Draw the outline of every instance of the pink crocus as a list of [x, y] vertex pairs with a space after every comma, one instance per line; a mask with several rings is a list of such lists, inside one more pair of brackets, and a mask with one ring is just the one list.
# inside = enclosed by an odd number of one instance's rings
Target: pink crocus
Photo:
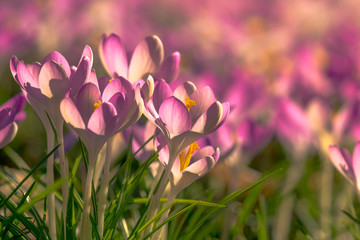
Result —
[[330, 158], [332, 162], [339, 172], [352, 183], [354, 184], [358, 192], [360, 192], [360, 160], [360, 143], [359, 141], [356, 145], [352, 157], [347, 150], [334, 145], [329, 146], [329, 152]]
[[155, 35], [147, 37], [137, 45], [133, 53], [129, 65], [128, 62], [126, 52], [120, 37], [115, 34], [112, 34], [108, 36], [104, 34], [100, 41], [99, 52], [102, 63], [109, 75], [113, 77], [121, 76], [133, 83], [138, 80], [144, 78], [148, 74], [153, 74], [158, 73], [155, 77], [166, 79], [169, 83], [177, 77], [179, 69], [180, 55], [178, 51], [173, 53], [163, 61], [164, 55], [163, 45], [160, 39]]
[[17, 132], [18, 128], [17, 123], [21, 122], [25, 117], [25, 112], [23, 112], [24, 107], [26, 102], [25, 97], [21, 94], [17, 94], [10, 99], [2, 105], [0, 107], [0, 148], [2, 148], [13, 140]]
[[[168, 145], [171, 156], [176, 156], [187, 147], [199, 138], [216, 130], [223, 124], [229, 113], [230, 109], [228, 102], [222, 103], [216, 100], [212, 91], [209, 87], [199, 89], [191, 82], [186, 82], [178, 87], [173, 93], [169, 85], [163, 80], [159, 80], [155, 87], [153, 97], [147, 106], [147, 116], [149, 120], [156, 124], [163, 134]], [[171, 160], [168, 165], [172, 165]]]
[[25, 65], [23, 61], [19, 61], [14, 55], [10, 62], [10, 68], [15, 79], [22, 89], [23, 92], [28, 101], [33, 107], [43, 122], [47, 122], [46, 111], [49, 115], [50, 119], [56, 124], [62, 124], [62, 120], [59, 106], [61, 101], [65, 96], [66, 92], [70, 90], [73, 94], [77, 93], [84, 83], [90, 76], [93, 58], [91, 48], [87, 46], [84, 49], [81, 59], [77, 67], [70, 67], [65, 57], [58, 52], [55, 51], [50, 53], [46, 56], [41, 64], [37, 62]]
[[[211, 146], [206, 144], [206, 139], [203, 138], [193, 143], [182, 151], [176, 158], [174, 163], [171, 169], [170, 180], [170, 189], [169, 198], [175, 198], [177, 194], [196, 180], [204, 175], [210, 171], [214, 167], [218, 160], [220, 155], [220, 149]], [[164, 166], [169, 165], [169, 150], [168, 146], [165, 141], [160, 140], [162, 136], [157, 137], [157, 139], [160, 142], [158, 146], [159, 155], [159, 159]]]
[[134, 85], [124, 78], [118, 77], [108, 81], [103, 89], [99, 89], [96, 85], [90, 82], [85, 84], [80, 90], [76, 98], [67, 97], [63, 99], [60, 106], [62, 115], [65, 121], [72, 127], [82, 140], [89, 151], [93, 154], [97, 154], [105, 143], [113, 134], [130, 126], [136, 122], [141, 116], [144, 104], [141, 95], [140, 84]]
[[[75, 99], [67, 97], [62, 100], [60, 107], [62, 115], [66, 123], [70, 125], [79, 136], [84, 143], [88, 151], [89, 163], [84, 193], [84, 208], [82, 216], [82, 220], [80, 234], [80, 239], [89, 239], [92, 233], [87, 230], [90, 225], [89, 215], [90, 213], [91, 187], [96, 160], [99, 152], [107, 140], [117, 132], [126, 128], [132, 125], [141, 117], [144, 107], [144, 103], [141, 97], [141, 83], [133, 84], [124, 78], [120, 77], [109, 80], [107, 83], [98, 84], [104, 87], [100, 90], [97, 85], [90, 82], [85, 84], [79, 91]], [[153, 85], [153, 83], [142, 83], [145, 86]], [[150, 78], [147, 82], [152, 81]]]

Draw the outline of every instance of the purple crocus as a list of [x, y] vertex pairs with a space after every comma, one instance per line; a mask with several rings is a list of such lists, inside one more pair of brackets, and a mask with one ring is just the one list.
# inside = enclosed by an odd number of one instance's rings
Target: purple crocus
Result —
[[333, 145], [329, 146], [329, 152], [330, 158], [332, 162], [339, 172], [351, 182], [354, 184], [358, 192], [360, 192], [360, 157], [360, 143], [359, 141], [356, 145], [352, 157], [346, 149], [343, 149], [335, 145]]
[[20, 86], [24, 94], [28, 101], [33, 107], [43, 122], [47, 122], [46, 111], [54, 124], [62, 125], [62, 120], [59, 106], [61, 101], [65, 96], [66, 92], [70, 90], [73, 94], [77, 93], [84, 83], [90, 76], [93, 58], [91, 48], [87, 46], [84, 49], [81, 59], [77, 67], [70, 67], [65, 57], [58, 52], [52, 52], [47, 55], [41, 64], [37, 62], [25, 65], [23, 61], [19, 61], [14, 55], [10, 62], [10, 67], [15, 80]]
[[[211, 146], [206, 144], [206, 140], [203, 138], [193, 143], [182, 151], [176, 158], [174, 163], [171, 169], [170, 180], [170, 191], [169, 198], [175, 198], [177, 194], [197, 179], [201, 177], [211, 170], [214, 167], [218, 160], [220, 155], [220, 149]], [[159, 157], [161, 163], [165, 166], [169, 165], [169, 150], [168, 145], [160, 140], [161, 143], [158, 145]], [[162, 135], [156, 139], [162, 138]]]
[[[70, 96], [63, 99], [60, 106], [61, 113], [66, 123], [70, 125], [79, 136], [84, 143], [88, 151], [89, 159], [88, 171], [84, 193], [84, 208], [82, 216], [82, 220], [80, 234], [80, 239], [89, 239], [91, 236], [91, 230], [89, 235], [88, 227], [90, 226], [90, 221], [89, 216], [90, 212], [91, 186], [96, 160], [99, 152], [108, 139], [117, 132], [126, 128], [132, 125], [141, 117], [144, 107], [144, 103], [141, 94], [141, 90], [140, 83], [132, 84], [122, 76], [117, 78], [111, 79], [106, 83], [103, 79], [100, 85], [101, 89], [92, 82], [86, 83], [79, 91], [75, 99]], [[154, 84], [143, 83], [143, 85], [150, 86]]]
[[148, 74], [153, 74], [158, 73], [155, 77], [166, 79], [169, 83], [177, 77], [179, 69], [180, 55], [178, 51], [173, 53], [163, 61], [164, 55], [163, 45], [160, 39], [155, 35], [147, 37], [137, 45], [133, 53], [129, 65], [128, 62], [126, 52], [121, 40], [115, 33], [108, 36], [104, 34], [100, 41], [99, 53], [103, 65], [110, 76], [115, 77], [121, 76], [133, 83], [138, 80], [144, 78]]
[[25, 113], [23, 110], [25, 106], [26, 100], [24, 96], [21, 93], [14, 96], [2, 105], [0, 107], [0, 148], [2, 148], [13, 140], [17, 132], [18, 126], [17, 128], [17, 123], [21, 122], [25, 117]]
[[154, 122], [164, 135], [166, 141], [169, 147], [170, 155], [176, 156], [188, 146], [201, 137], [214, 131], [222, 125], [227, 117], [230, 110], [229, 103], [221, 103], [216, 100], [212, 91], [209, 87], [199, 89], [191, 82], [186, 82], [178, 87], [173, 93], [169, 85], [163, 80], [159, 80], [155, 87], [153, 97], [147, 106], [147, 116], [150, 121]]
[[63, 99], [60, 106], [62, 115], [65, 121], [72, 127], [82, 140], [88, 150], [93, 154], [97, 154], [106, 141], [115, 133], [124, 129], [135, 123], [141, 116], [144, 104], [141, 95], [140, 84], [134, 85], [124, 78], [120, 77], [111, 79], [107, 82], [105, 87], [100, 87], [100, 89], [94, 84], [90, 82], [85, 84], [80, 90], [76, 98], [67, 97]]

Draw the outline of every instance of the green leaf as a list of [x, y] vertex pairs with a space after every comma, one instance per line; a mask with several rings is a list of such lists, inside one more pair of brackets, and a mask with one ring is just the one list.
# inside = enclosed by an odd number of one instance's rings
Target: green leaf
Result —
[[[176, 204], [194, 204], [199, 206], [203, 206], [219, 208], [225, 208], [226, 206], [227, 205], [209, 202], [198, 200], [180, 199], [175, 199], [173, 203]], [[130, 199], [129, 204], [142, 204], [147, 203], [151, 200], [148, 198], [135, 198], [131, 200]], [[161, 198], [160, 201], [162, 203], [166, 203], [168, 199], [166, 198]]]
[[353, 216], [349, 213], [344, 210], [341, 210], [344, 214], [357, 224], [360, 225], [360, 220], [357, 218]]
[[65, 177], [61, 179], [57, 180], [55, 183], [47, 188], [41, 193], [33, 198], [29, 203], [25, 204], [18, 209], [17, 212], [20, 214], [24, 212], [29, 210], [34, 204], [43, 199], [51, 192], [52, 192], [61, 187], [66, 181]]
[[39, 162], [28, 174], [17, 186], [12, 192], [5, 200], [0, 203], [0, 208], [2, 208], [7, 202], [15, 193], [23, 184], [26, 180], [42, 166], [49, 157], [50, 156], [53, 154], [60, 145], [58, 145]]
[[[223, 198], [219, 203], [220, 204], [227, 204], [251, 189], [265, 181], [269, 178], [275, 175], [280, 173], [283, 169], [278, 169], [266, 175], [254, 183], [246, 187], [247, 188], [237, 190]], [[201, 218], [184, 239], [186, 240], [188, 239], [192, 239], [192, 235], [196, 233], [201, 226], [214, 214], [218, 211], [220, 210], [218, 209], [211, 209], [206, 215]]]
[[150, 233], [146, 236], [145, 236], [144, 240], [150, 237], [158, 230], [164, 225], [169, 222], [171, 221], [180, 215], [190, 210], [197, 205], [195, 204], [197, 203], [194, 203], [177, 212], [171, 216], [161, 223]]

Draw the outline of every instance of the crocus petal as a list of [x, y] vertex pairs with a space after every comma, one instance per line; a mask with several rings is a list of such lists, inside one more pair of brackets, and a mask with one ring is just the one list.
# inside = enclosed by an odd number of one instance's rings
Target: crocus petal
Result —
[[191, 122], [190, 115], [187, 108], [186, 107], [181, 101], [174, 97], [170, 97], [165, 100], [161, 105], [159, 109], [159, 115], [162, 121], [164, 122], [167, 129], [170, 133], [170, 137], [178, 135], [184, 132], [189, 130], [191, 126]]
[[91, 83], [86, 83], [80, 90], [76, 99], [76, 105], [80, 112], [83, 120], [86, 125], [91, 115], [93, 114], [94, 110], [94, 104], [96, 103], [100, 100], [101, 102], [101, 97], [99, 89], [93, 84]]
[[53, 98], [54, 97], [59, 100], [64, 97], [66, 92], [68, 89], [68, 84], [69, 84], [66, 73], [62, 67], [57, 63], [51, 60], [46, 62], [45, 62], [41, 68], [39, 76], [39, 85], [42, 93], [49, 98]]
[[357, 185], [358, 190], [360, 190], [360, 142], [358, 142], [355, 147], [352, 158], [352, 162], [348, 164], [352, 164], [352, 169], [353, 169], [356, 182], [356, 187]]
[[113, 105], [116, 109], [117, 115], [117, 119], [116, 124], [118, 127], [116, 128], [120, 128], [127, 116], [130, 106], [126, 104], [125, 96], [123, 93], [119, 92], [115, 94], [114, 94], [109, 101], [109, 102], [113, 104]]
[[352, 182], [355, 181], [355, 177], [351, 163], [352, 163], [352, 160], [350, 154], [345, 150], [341, 149], [337, 146], [334, 145], [329, 147], [329, 154], [330, 158], [334, 165], [338, 170], [338, 171]]
[[71, 70], [68, 62], [64, 56], [58, 52], [56, 51], [49, 53], [44, 59], [42, 63], [43, 66], [46, 62], [53, 61], [55, 62], [62, 67], [65, 72], [67, 77], [70, 77], [71, 73]]
[[15, 112], [13, 108], [4, 108], [0, 110], [0, 129], [2, 129], [8, 125], [12, 122], [14, 121], [16, 113]]
[[[145, 102], [148, 102], [151, 98], [153, 94], [154, 90], [154, 80], [152, 76], [150, 75], [149, 75], [146, 81], [142, 84], [141, 85], [141, 93]], [[139, 81], [144, 81], [140, 79]]]
[[186, 82], [185, 82], [181, 85], [176, 88], [174, 92], [174, 96], [184, 102], [185, 102], [186, 97], [188, 97], [192, 95], [197, 89], [194, 83], [188, 81]]
[[164, 54], [162, 42], [156, 35], [147, 37], [137, 45], [132, 56], [129, 67], [129, 73], [128, 77], [129, 81], [133, 83], [139, 79], [143, 78], [144, 74], [151, 74], [155, 73], [161, 64], [162, 63]]
[[91, 48], [89, 47], [91, 46], [86, 45], [83, 50], [82, 55], [81, 57], [78, 65], [80, 65], [82, 61], [83, 58], [86, 57], [90, 60], [90, 66], [94, 65], [93, 64], [93, 53]]
[[33, 62], [35, 63], [27, 64], [27, 67], [29, 71], [33, 76], [36, 81], [38, 82], [39, 80], [39, 76], [41, 68], [41, 64], [37, 62]]
[[114, 106], [110, 103], [105, 102], [98, 107], [91, 116], [88, 123], [88, 129], [93, 133], [97, 135], [108, 137], [109, 137], [114, 133], [114, 129], [116, 118], [115, 119], [116, 114], [116, 110]]
[[34, 77], [26, 66], [21, 60], [17, 65], [17, 75], [19, 79], [19, 81], [22, 87], [25, 89], [25, 85], [29, 85], [34, 88], [39, 88], [39, 84], [37, 80]]
[[69, 86], [73, 93], [74, 94], [76, 95], [77, 93], [84, 84], [85, 82], [89, 77], [91, 73], [91, 63], [89, 58], [88, 57], [84, 57], [80, 62], [78, 67], [75, 72], [71, 74], [71, 76], [69, 80]]
[[221, 103], [217, 101], [217, 102], [213, 103], [207, 110], [207, 111], [200, 116], [192, 128], [192, 131], [198, 132], [206, 134], [211, 132], [215, 130], [217, 126], [223, 118], [222, 119], [223, 113], [223, 108]]
[[16, 113], [17, 113], [24, 109], [26, 102], [26, 100], [22, 93], [15, 95], [2, 105], [0, 106], [0, 110], [6, 108], [13, 108], [15, 112]]
[[179, 72], [180, 58], [181, 60], [180, 53], [176, 51], [171, 55], [166, 58], [162, 64], [157, 74], [157, 77], [163, 79], [168, 83], [172, 82], [173, 80], [177, 78]]
[[23, 121], [26, 117], [26, 113], [25, 112], [22, 112], [18, 113], [15, 117], [14, 121], [17, 123], [19, 123]]
[[96, 73], [94, 69], [92, 69], [89, 77], [86, 81], [85, 84], [87, 83], [91, 83], [95, 84], [99, 89], [99, 85], [98, 80], [96, 76]]
[[132, 98], [135, 96], [131, 93], [133, 92], [133, 88], [131, 83], [129, 81], [122, 77], [118, 77], [120, 78], [115, 78], [110, 82], [107, 85], [104, 90], [102, 94], [103, 100], [105, 102], [109, 101], [109, 100], [115, 93], [120, 92], [121, 92], [128, 96], [128, 94], [132, 95], [128, 97]]
[[0, 130], [0, 148], [4, 147], [5, 146], [13, 140], [17, 132], [17, 130], [18, 128], [16, 123], [14, 122], [11, 124], [10, 124], [6, 127]]
[[152, 100], [156, 111], [159, 112], [160, 107], [161, 105], [165, 100], [173, 95], [172, 91], [170, 87], [164, 80], [159, 80], [161, 81], [158, 81], [154, 90], [154, 92]]
[[134, 124], [139, 120], [142, 115], [142, 114], [144, 111], [144, 103], [142, 98], [141, 97], [141, 92], [140, 85], [137, 85], [135, 89], [135, 101], [131, 101], [128, 103], [126, 104], [131, 104], [130, 108], [127, 114], [127, 117], [124, 122], [120, 129], [121, 130], [125, 129]]
[[101, 38], [100, 42], [99, 51], [100, 58], [102, 62], [104, 67], [109, 74], [109, 75], [113, 77], [117, 76], [121, 76], [126, 78], [128, 75], [128, 64], [125, 50], [123, 45], [120, 39], [116, 34], [112, 34], [108, 37], [104, 34]]
[[206, 87], [199, 89], [192, 94], [189, 98], [194, 101], [196, 105], [192, 106], [190, 110], [190, 114], [193, 122], [194, 124], [198, 118], [216, 101], [216, 99], [210, 87], [206, 86]]
[[73, 101], [69, 98], [64, 98], [61, 102], [60, 106], [60, 110], [65, 122], [74, 128], [77, 133], [76, 129], [85, 130], [85, 124], [78, 109]]
[[184, 171], [195, 174], [199, 176], [201, 176], [205, 174], [212, 169], [215, 164], [215, 161], [213, 157], [212, 156], [209, 156], [202, 158], [197, 161], [194, 162], [185, 169], [182, 171]]
[[16, 56], [12, 56], [12, 58], [10, 60], [10, 68], [12, 75], [16, 81], [16, 77], [15, 77], [17, 73], [17, 66], [19, 62], [18, 58]]

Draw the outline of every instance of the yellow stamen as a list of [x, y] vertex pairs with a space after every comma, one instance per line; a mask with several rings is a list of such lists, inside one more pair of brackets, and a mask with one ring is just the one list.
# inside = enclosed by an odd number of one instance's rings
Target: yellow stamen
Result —
[[[187, 154], [185, 154], [185, 150], [181, 152], [179, 156], [180, 160], [180, 171], [182, 171], [188, 167], [190, 163], [190, 160], [194, 152], [198, 150], [200, 148], [196, 142], [193, 142], [189, 147], [186, 153]], [[184, 158], [184, 154], [185, 156]]]
[[110, 82], [114, 80], [112, 77], [109, 81]]
[[185, 103], [185, 104], [188, 109], [189, 110], [190, 110], [192, 106], [196, 105], [195, 101], [193, 100], [191, 100], [187, 97], [186, 96]]
[[102, 104], [100, 100], [98, 100], [98, 101], [94, 103], [94, 111]]

